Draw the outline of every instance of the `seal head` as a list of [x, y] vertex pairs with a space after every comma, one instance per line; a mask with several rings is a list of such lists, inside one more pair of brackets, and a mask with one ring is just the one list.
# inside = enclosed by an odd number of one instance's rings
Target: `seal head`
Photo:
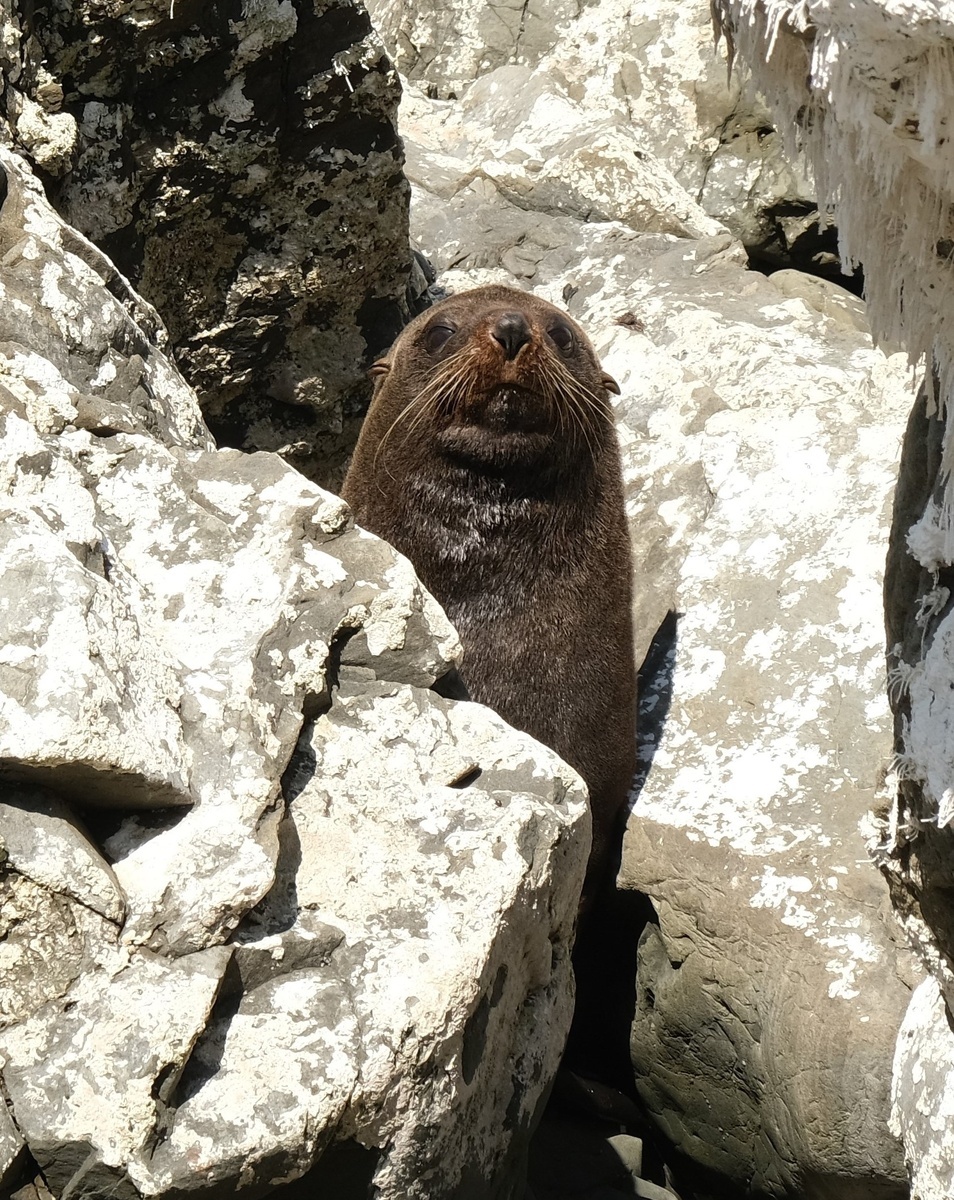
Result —
[[635, 678], [630, 611], [631, 570], [618, 447], [607, 393], [619, 390], [600, 365], [587, 336], [568, 315], [539, 297], [495, 285], [454, 295], [409, 323], [387, 356], [372, 366], [376, 389], [342, 491], [360, 524], [389, 541], [406, 556], [457, 627], [464, 647], [462, 674], [472, 698], [493, 707], [505, 720], [553, 748], [581, 773], [589, 788], [595, 833], [584, 898], [606, 865], [635, 764]]

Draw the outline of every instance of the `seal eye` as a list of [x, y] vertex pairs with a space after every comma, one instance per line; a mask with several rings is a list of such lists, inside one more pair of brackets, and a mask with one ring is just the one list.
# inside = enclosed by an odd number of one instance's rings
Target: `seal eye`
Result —
[[548, 330], [548, 335], [550, 339], [556, 346], [562, 354], [567, 355], [572, 351], [574, 344], [574, 336], [572, 330], [566, 325], [561, 323], [554, 326]]
[[448, 324], [435, 324], [428, 329], [424, 336], [425, 346], [429, 354], [434, 354], [443, 347], [446, 342], [456, 333], [456, 328]]

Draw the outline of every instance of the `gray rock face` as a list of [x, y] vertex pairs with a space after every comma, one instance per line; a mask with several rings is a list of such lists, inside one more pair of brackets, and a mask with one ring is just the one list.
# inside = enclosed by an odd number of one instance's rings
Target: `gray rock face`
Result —
[[338, 443], [344, 410], [366, 396], [365, 367], [407, 320], [405, 293], [410, 265], [407, 241], [407, 193], [395, 120], [400, 85], [362, 6], [345, 0], [302, 6], [283, 0], [234, 8], [165, 1], [140, 5], [41, 5], [26, 24], [13, 125], [17, 141], [43, 170], [57, 177], [55, 199], [66, 218], [102, 248], [162, 314], [183, 367], [221, 441], [248, 450], [279, 450], [310, 476], [328, 478], [329, 462], [345, 452]]
[[[659, 917], [640, 942], [632, 1055], [643, 1102], [679, 1148], [745, 1191], [781, 1196], [900, 1197], [907, 1192], [901, 1146], [888, 1134], [889, 1094], [896, 1039], [912, 988], [922, 976], [890, 911], [888, 891], [868, 855], [869, 809], [882, 801], [881, 769], [891, 763], [892, 739], [884, 670], [881, 574], [897, 448], [912, 395], [904, 360], [872, 349], [856, 299], [835, 286], [785, 273], [778, 282], [746, 270], [742, 247], [728, 235], [681, 238], [514, 206], [481, 177], [456, 188], [449, 203], [429, 194], [423, 164], [412, 210], [412, 233], [448, 270], [439, 282], [451, 287], [515, 279], [567, 308], [587, 328], [606, 368], [622, 385], [617, 409], [636, 567], [636, 653], [645, 653], [670, 612], [677, 614], [675, 641], [658, 643], [653, 657], [663, 673], [647, 691], [642, 719], [643, 757], [650, 768], [628, 823], [619, 884], [650, 895]], [[414, 108], [418, 146], [454, 124], [446, 102]], [[443, 197], [456, 160], [445, 153], [436, 187]]]
[[912, 998], [896, 1056], [893, 1128], [903, 1138], [914, 1194], [924, 1200], [951, 1196], [954, 1150], [948, 1117], [952, 1104], [950, 1007], [954, 997], [954, 920], [950, 904], [954, 856], [950, 731], [952, 727], [951, 565], [954, 561], [954, 485], [951, 474], [951, 399], [954, 394], [954, 298], [950, 268], [953, 152], [947, 127], [951, 85], [947, 67], [954, 42], [954, 21], [947, 6], [917, 2], [900, 7], [878, 0], [767, 7], [725, 0], [717, 6], [728, 33], [774, 103], [780, 122], [792, 122], [797, 111], [814, 113], [804, 135], [824, 199], [833, 204], [845, 257], [864, 264], [871, 323], [876, 336], [905, 345], [916, 368], [927, 370], [929, 383], [915, 404], [904, 436], [885, 585], [890, 691], [895, 720], [895, 751], [876, 852], [891, 884], [894, 904], [933, 979], [920, 987]]
[[[619, 884], [650, 894], [659, 917], [640, 940], [632, 1050], [642, 1098], [675, 1144], [740, 1187], [772, 1195], [904, 1196], [906, 1189], [900, 1148], [885, 1135], [893, 1047], [917, 969], [890, 914], [887, 892], [865, 853], [866, 814], [879, 797], [879, 766], [890, 758], [890, 725], [884, 693], [879, 577], [895, 448], [909, 398], [901, 362], [880, 360], [861, 335], [774, 289], [773, 280], [743, 279], [731, 262], [696, 252], [670, 282], [665, 305], [651, 279], [638, 286], [648, 346], [641, 385], [623, 422], [653, 439], [632, 441], [634, 523], [651, 569], [644, 585], [658, 611], [665, 601], [678, 616], [669, 654], [644, 702], [644, 754], [651, 765], [627, 829]], [[662, 380], [671, 391], [668, 428], [658, 405]], [[679, 496], [665, 485], [673, 458], [680, 462]], [[653, 365], [662, 359], [682, 366], [682, 382]]]
[[[635, 219], [636, 229], [675, 232], [691, 211], [698, 230], [706, 216], [730, 229], [764, 262], [777, 267], [795, 261], [838, 273], [837, 250], [832, 232], [819, 232], [813, 189], [790, 146], [784, 151], [768, 109], [739, 71], [729, 80], [724, 47], [715, 47], [709, 4], [639, 0], [481, 6], [420, 0], [371, 0], [369, 7], [376, 26], [404, 76], [429, 95], [452, 99], [469, 153], [470, 170], [485, 173], [516, 203], [523, 204], [515, 180], [552, 193], [555, 207], [578, 206], [586, 219]], [[525, 126], [511, 121], [517, 89], [536, 91], [536, 105], [520, 100]], [[539, 153], [540, 129], [552, 145], [562, 136], [568, 146], [557, 158]], [[488, 92], [496, 80], [498, 93], [487, 116]], [[407, 105], [402, 108], [402, 133], [408, 134]], [[608, 197], [617, 198], [616, 212], [605, 208]], [[435, 176], [428, 170], [429, 190], [434, 190]]]
[[[0, 150], [8, 190], [0, 212], [3, 304], [0, 319], [0, 476], [3, 492], [0, 682], [0, 1095], [0, 1187], [55, 1197], [261, 1196], [304, 1175], [316, 1187], [395, 1198], [516, 1196], [530, 1128], [566, 1035], [574, 995], [569, 950], [590, 835], [581, 781], [553, 755], [476, 705], [450, 703], [428, 689], [458, 661], [458, 637], [403, 557], [352, 525], [347, 507], [272, 455], [213, 450], [193, 393], [163, 353], [163, 326], [102, 254], [54, 213], [22, 160]], [[34, 1188], [23, 1180], [27, 1151], [43, 1175]]]

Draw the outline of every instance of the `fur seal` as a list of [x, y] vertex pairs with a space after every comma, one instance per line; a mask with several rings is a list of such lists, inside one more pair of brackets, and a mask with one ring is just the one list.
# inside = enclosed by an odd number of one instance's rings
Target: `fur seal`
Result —
[[408, 557], [459, 631], [464, 649], [462, 674], [471, 698], [490, 706], [512, 725], [547, 744], [578, 770], [589, 787], [594, 839], [584, 889], [585, 904], [609, 861], [617, 822], [635, 767], [635, 673], [631, 618], [631, 555], [625, 518], [619, 451], [607, 392], [620, 390], [600, 366], [587, 336], [567, 314], [532, 294], [501, 286], [485, 286], [449, 297], [412, 320], [387, 354], [370, 368], [376, 387], [342, 490], [359, 524], [390, 542]]

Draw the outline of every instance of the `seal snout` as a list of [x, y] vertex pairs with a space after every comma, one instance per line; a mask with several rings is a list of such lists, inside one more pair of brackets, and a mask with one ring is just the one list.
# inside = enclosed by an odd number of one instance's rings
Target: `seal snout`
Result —
[[531, 328], [529, 322], [523, 313], [516, 311], [511, 311], [503, 314], [497, 321], [492, 330], [492, 338], [502, 346], [507, 360], [515, 359], [521, 348], [531, 340]]

